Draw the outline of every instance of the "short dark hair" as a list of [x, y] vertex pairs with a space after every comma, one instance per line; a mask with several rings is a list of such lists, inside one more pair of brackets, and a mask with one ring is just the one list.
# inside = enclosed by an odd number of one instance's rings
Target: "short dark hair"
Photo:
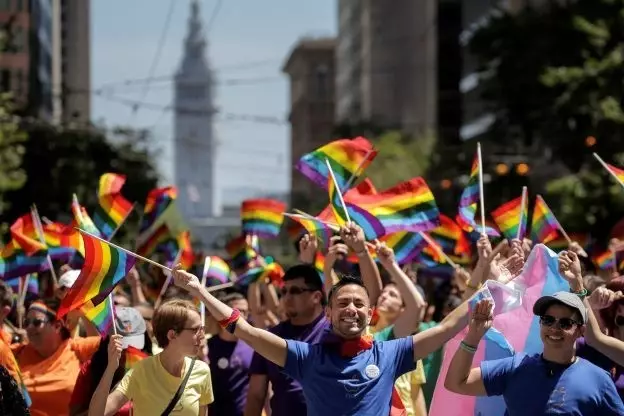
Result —
[[302, 278], [307, 286], [311, 289], [321, 291], [323, 290], [323, 283], [319, 274], [316, 269], [312, 265], [306, 264], [300, 264], [291, 267], [286, 271], [283, 280], [284, 282], [295, 279]]
[[328, 296], [328, 302], [331, 307], [331, 302], [332, 298], [339, 289], [345, 286], [350, 285], [356, 285], [362, 287], [365, 291], [368, 297], [370, 296], [368, 291], [361, 278], [357, 276], [345, 275], [340, 276], [339, 282], [334, 285], [331, 289]]
[[227, 304], [232, 301], [241, 300], [246, 300], [246, 296], [241, 293], [237, 291], [232, 292], [219, 294], [221, 295], [218, 298], [221, 302]]
[[5, 307], [3, 306], [7, 306], [13, 309], [14, 303], [14, 294], [12, 288], [5, 282], [0, 280], [0, 306]]

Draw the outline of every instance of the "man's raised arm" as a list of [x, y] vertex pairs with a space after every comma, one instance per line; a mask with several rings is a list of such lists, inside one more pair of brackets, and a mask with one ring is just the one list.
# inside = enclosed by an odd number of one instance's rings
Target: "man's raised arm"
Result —
[[207, 310], [225, 329], [231, 332], [250, 346], [261, 355], [270, 361], [283, 368], [286, 361], [287, 345], [285, 340], [267, 331], [254, 327], [239, 316], [238, 312], [227, 305], [221, 302], [209, 293], [196, 276], [183, 270], [177, 265], [173, 271], [173, 280], [176, 286], [186, 290], [195, 297], [200, 299], [205, 306]]

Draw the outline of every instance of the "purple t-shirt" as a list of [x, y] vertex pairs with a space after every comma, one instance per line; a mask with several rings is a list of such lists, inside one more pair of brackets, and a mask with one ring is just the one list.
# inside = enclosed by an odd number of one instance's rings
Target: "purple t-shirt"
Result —
[[254, 351], [247, 344], [240, 340], [234, 342], [223, 340], [217, 335], [208, 340], [208, 353], [209, 363], [212, 375], [212, 387], [215, 401], [209, 405], [209, 415], [223, 415], [242, 416], [244, 412], [249, 384], [249, 371]]
[[[273, 389], [273, 395], [270, 401], [272, 412], [272, 416], [288, 416], [292, 415], [303, 416], [307, 415], [307, 409], [304, 395], [300, 384], [285, 374], [280, 367], [262, 357], [258, 353], [254, 353], [250, 370], [250, 374], [267, 375]], [[299, 326], [292, 325], [289, 321], [283, 322], [272, 328], [269, 331], [285, 339], [291, 339], [311, 344], [315, 344], [320, 342], [326, 328], [329, 328], [329, 324], [323, 312], [314, 321], [307, 325]]]
[[608, 372], [611, 378], [614, 382], [617, 390], [621, 398], [624, 400], [624, 367], [617, 364], [609, 358], [592, 347], [587, 345], [584, 338], [579, 338], [576, 345], [577, 355], [589, 361], [599, 367]]

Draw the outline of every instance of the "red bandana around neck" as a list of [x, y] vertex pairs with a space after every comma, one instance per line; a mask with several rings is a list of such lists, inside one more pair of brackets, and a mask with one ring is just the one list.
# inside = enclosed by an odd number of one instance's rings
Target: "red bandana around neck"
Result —
[[[323, 342], [326, 344], [340, 345], [340, 356], [345, 357], [352, 358], [364, 351], [372, 348], [374, 341], [373, 337], [370, 335], [365, 335], [358, 338], [345, 340], [329, 331], [325, 334]], [[407, 416], [407, 412], [395, 387], [393, 386], [389, 416]]]

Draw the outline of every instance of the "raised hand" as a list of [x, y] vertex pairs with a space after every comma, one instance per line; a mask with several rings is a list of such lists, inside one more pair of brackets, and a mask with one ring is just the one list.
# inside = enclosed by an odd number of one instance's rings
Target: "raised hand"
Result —
[[568, 281], [572, 290], [576, 292], [583, 290], [583, 282], [580, 262], [577, 256], [577, 254], [572, 251], [562, 251], [558, 257], [558, 263], [560, 275]]
[[480, 260], [488, 260], [492, 252], [492, 248], [491, 244], [487, 235], [481, 235], [478, 241], [477, 242], [477, 247], [478, 255]]
[[602, 286], [595, 289], [592, 293], [588, 298], [588, 301], [593, 310], [599, 310], [607, 308], [611, 306], [613, 302], [624, 298], [623, 292], [614, 292]]
[[172, 278], [175, 285], [189, 292], [197, 291], [201, 286], [199, 279], [194, 275], [183, 270], [181, 264], [177, 264], [174, 268], [172, 272]]
[[318, 242], [317, 237], [309, 234], [305, 234], [300, 240], [298, 244], [299, 248], [299, 259], [302, 263], [313, 264], [315, 260], [316, 252], [318, 248]]
[[356, 224], [351, 222], [340, 229], [340, 233], [341, 237], [347, 246], [357, 253], [363, 253], [366, 249], [366, 242], [363, 229]]
[[396, 261], [394, 251], [383, 242], [375, 241], [375, 246], [377, 257], [384, 268], [389, 269]]
[[516, 277], [520, 275], [525, 264], [525, 260], [523, 256], [519, 254], [514, 253], [512, 256], [506, 259], [499, 263], [498, 268], [492, 266], [491, 275], [494, 270], [498, 270], [500, 273], [495, 278], [503, 283], [507, 283], [512, 280]]
[[455, 267], [453, 275], [453, 283], [457, 286], [459, 290], [464, 291], [467, 289], [467, 283], [470, 278], [470, 274], [467, 270], [462, 267]]
[[122, 351], [122, 342], [123, 336], [118, 334], [116, 335], [111, 335], [110, 338], [108, 347], [107, 352], [108, 350], [108, 366], [112, 369], [118, 369]]
[[466, 338], [466, 342], [472, 345], [476, 346], [485, 334], [487, 330], [491, 328], [493, 320], [492, 310], [493, 308], [493, 304], [491, 300], [483, 299], [475, 305], [471, 313], [468, 332]]
[[333, 266], [337, 260], [341, 259], [347, 256], [349, 249], [347, 245], [341, 242], [342, 241], [340, 236], [333, 236], [330, 241], [330, 245], [327, 254], [325, 258], [325, 264]]
[[133, 266], [125, 277], [126, 280], [130, 286], [136, 286], [140, 285], [140, 276], [135, 266]]

